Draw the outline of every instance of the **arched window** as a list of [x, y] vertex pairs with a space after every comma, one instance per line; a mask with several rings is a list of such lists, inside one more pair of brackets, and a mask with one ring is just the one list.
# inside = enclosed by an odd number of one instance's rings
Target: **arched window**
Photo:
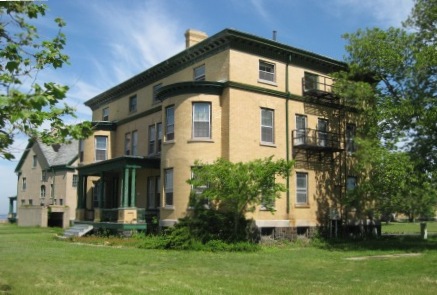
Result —
[[40, 198], [45, 198], [46, 194], [46, 189], [45, 185], [42, 185], [40, 189]]

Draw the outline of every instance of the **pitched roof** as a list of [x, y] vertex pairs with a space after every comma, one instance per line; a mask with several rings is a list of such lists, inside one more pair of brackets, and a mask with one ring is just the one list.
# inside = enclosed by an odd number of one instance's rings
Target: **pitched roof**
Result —
[[47, 145], [38, 140], [36, 141], [29, 140], [27, 147], [20, 159], [15, 170], [16, 174], [20, 170], [23, 163], [32, 147], [36, 144], [38, 145], [49, 167], [54, 167], [65, 166], [71, 165], [78, 156], [78, 141], [76, 140], [71, 141], [71, 143], [59, 145]]

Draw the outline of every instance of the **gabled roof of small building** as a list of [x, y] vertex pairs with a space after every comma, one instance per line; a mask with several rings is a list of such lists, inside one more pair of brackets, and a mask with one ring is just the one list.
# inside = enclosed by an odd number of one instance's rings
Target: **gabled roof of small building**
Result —
[[29, 142], [19, 161], [15, 170], [16, 174], [19, 172], [27, 156], [34, 145], [38, 146], [49, 168], [58, 168], [63, 167], [68, 168], [66, 167], [70, 165], [77, 159], [79, 146], [77, 140], [73, 140], [67, 144], [61, 144], [47, 145], [39, 141], [29, 140]]
[[224, 29], [218, 33], [190, 47], [162, 62], [109, 89], [85, 102], [85, 105], [94, 110], [111, 101], [119, 98], [124, 95], [134, 92], [143, 87], [157, 82], [162, 79], [188, 66], [217, 53], [227, 49], [232, 48], [270, 58], [282, 61], [327, 73], [343, 70], [347, 69], [347, 64], [343, 62], [321, 55], [308, 51], [296, 48], [273, 40], [260, 37], [232, 29]]

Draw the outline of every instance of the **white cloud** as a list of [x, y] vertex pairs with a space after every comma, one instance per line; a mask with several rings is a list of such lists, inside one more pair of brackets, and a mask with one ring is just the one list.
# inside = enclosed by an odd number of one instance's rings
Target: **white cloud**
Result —
[[361, 0], [332, 0], [332, 3], [327, 4], [325, 0], [323, 3], [323, 8], [340, 17], [347, 15], [349, 17], [359, 17], [363, 15], [368, 15], [375, 20], [375, 25], [384, 27], [393, 26], [397, 27], [401, 26], [402, 21], [404, 21], [410, 13], [413, 6], [413, 0], [369, 0], [365, 1]]

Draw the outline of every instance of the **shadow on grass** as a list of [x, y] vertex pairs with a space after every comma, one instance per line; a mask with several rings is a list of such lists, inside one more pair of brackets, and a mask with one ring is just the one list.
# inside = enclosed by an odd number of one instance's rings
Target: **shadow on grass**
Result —
[[331, 239], [323, 240], [319, 247], [327, 250], [356, 251], [370, 250], [389, 251], [399, 251], [417, 253], [429, 250], [437, 250], [437, 237], [435, 236], [430, 237], [426, 240], [424, 240], [418, 236], [396, 235], [398, 236], [383, 236], [379, 238], [371, 239]]

